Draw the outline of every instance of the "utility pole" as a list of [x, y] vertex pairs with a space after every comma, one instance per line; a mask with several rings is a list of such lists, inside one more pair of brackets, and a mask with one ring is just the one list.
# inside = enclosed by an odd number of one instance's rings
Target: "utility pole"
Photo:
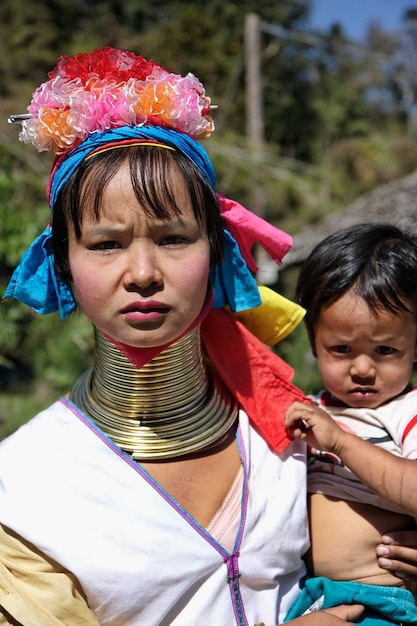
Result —
[[[261, 53], [261, 21], [258, 15], [251, 13], [246, 16], [245, 25], [245, 56], [246, 78], [246, 131], [249, 147], [251, 166], [251, 192], [250, 209], [258, 216], [265, 218], [265, 195], [263, 191], [260, 172], [264, 142], [264, 128], [263, 121], [261, 65], [260, 59]], [[276, 282], [278, 274], [278, 269], [276, 264], [270, 260], [264, 249], [259, 245], [255, 245], [253, 252], [256, 263], [259, 269], [257, 273], [257, 280], [264, 284], [272, 284]]]
[[261, 28], [261, 23], [258, 15], [251, 13], [246, 16], [245, 25], [245, 57], [246, 79], [246, 131], [252, 163], [252, 187], [251, 210], [259, 216], [263, 216], [265, 201], [260, 182], [259, 167], [264, 139], [263, 135], [264, 131], [263, 124], [260, 52], [261, 46], [260, 38]]

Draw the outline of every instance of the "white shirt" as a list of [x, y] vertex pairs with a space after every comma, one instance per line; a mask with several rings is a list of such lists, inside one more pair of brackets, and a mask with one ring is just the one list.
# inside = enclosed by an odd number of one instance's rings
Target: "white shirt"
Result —
[[251, 427], [246, 414], [240, 412], [238, 440], [244, 472], [240, 521], [233, 552], [228, 552], [156, 483], [142, 467], [125, 454], [68, 401], [62, 399], [28, 423], [0, 445], [0, 521], [73, 573], [78, 579], [101, 626], [155, 626], [232, 625], [275, 624], [281, 622], [298, 594], [298, 582], [305, 572], [302, 556], [308, 548], [306, 498], [305, 445], [296, 441], [280, 456], [272, 453], [265, 442]]

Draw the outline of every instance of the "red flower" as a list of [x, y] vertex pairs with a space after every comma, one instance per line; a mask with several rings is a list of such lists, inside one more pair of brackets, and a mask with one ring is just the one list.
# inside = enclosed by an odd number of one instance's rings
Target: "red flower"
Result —
[[72, 57], [63, 54], [57, 61], [57, 65], [48, 75], [49, 79], [53, 79], [57, 76], [66, 77], [70, 80], [79, 78], [84, 86], [88, 80], [93, 75], [101, 79], [118, 83], [127, 81], [132, 78], [139, 80], [143, 80], [152, 72], [155, 67], [160, 67], [153, 60], [147, 61], [143, 56], [138, 56], [131, 52], [118, 50], [111, 47], [107, 47], [102, 49], [95, 49], [91, 54], [87, 53], [80, 53]]

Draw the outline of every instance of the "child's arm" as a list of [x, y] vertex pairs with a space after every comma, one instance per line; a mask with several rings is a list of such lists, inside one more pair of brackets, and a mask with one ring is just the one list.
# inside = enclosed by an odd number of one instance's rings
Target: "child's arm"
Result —
[[286, 416], [286, 425], [290, 436], [304, 440], [312, 447], [332, 452], [341, 458], [342, 462], [364, 483], [368, 485], [381, 499], [398, 507], [401, 512], [417, 518], [417, 464], [415, 460], [400, 458], [356, 436], [346, 432], [320, 407], [296, 402], [287, 409]]

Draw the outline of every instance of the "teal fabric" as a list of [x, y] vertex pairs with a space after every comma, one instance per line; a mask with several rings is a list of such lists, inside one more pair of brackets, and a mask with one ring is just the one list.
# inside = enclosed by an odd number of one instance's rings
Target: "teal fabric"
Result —
[[364, 626], [385, 626], [394, 624], [401, 625], [417, 624], [417, 612], [415, 599], [412, 593], [405, 589], [397, 587], [387, 587], [363, 584], [346, 581], [333, 581], [323, 577], [315, 577], [305, 581], [299, 598], [287, 616], [285, 622], [298, 617], [310, 608], [313, 603], [323, 597], [323, 609], [342, 604], [361, 604], [365, 606], [364, 612], [354, 623]]
[[49, 225], [40, 236], [35, 240], [24, 254], [18, 266], [15, 270], [6, 289], [4, 296], [5, 300], [12, 297], [24, 303], [40, 314], [48, 314], [59, 310], [60, 318], [66, 318], [74, 311], [77, 305], [70, 286], [58, 277], [54, 268], [54, 260], [51, 248], [51, 229]]
[[228, 304], [233, 312], [246, 310], [261, 305], [261, 299], [256, 281], [249, 269], [241, 254], [237, 243], [230, 233], [224, 229], [224, 249], [223, 260], [221, 264], [213, 268], [210, 273], [210, 280], [214, 290], [214, 297], [213, 308], [221, 308]]

